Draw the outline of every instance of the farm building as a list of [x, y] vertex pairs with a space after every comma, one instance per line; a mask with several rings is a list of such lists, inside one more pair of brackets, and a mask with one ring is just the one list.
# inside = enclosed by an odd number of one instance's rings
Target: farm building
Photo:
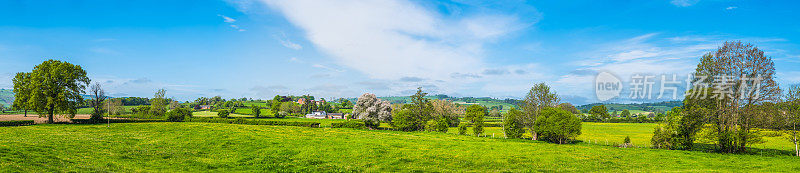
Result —
[[329, 119], [346, 119], [348, 118], [344, 115], [346, 114], [340, 113], [329, 113], [328, 116]]
[[322, 111], [315, 111], [310, 114], [306, 114], [305, 118], [318, 119], [328, 119], [328, 114], [326, 112]]

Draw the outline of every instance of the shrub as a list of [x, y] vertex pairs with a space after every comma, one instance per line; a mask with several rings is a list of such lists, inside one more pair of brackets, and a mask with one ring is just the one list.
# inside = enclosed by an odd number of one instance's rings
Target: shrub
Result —
[[467, 124], [465, 123], [460, 123], [458, 127], [458, 134], [462, 135], [466, 135], [467, 129]]
[[483, 123], [481, 122], [474, 124], [473, 131], [474, 135], [479, 136], [484, 132], [483, 125]]
[[254, 105], [251, 106], [251, 111], [253, 115], [257, 118], [260, 117], [261, 111], [261, 107]]
[[504, 118], [504, 126], [503, 126], [506, 137], [507, 138], [521, 138], [525, 131], [524, 127], [522, 123], [519, 119], [522, 113], [521, 111], [514, 109], [516, 108], [511, 108], [508, 112], [503, 118]]
[[576, 137], [581, 134], [581, 121], [570, 112], [557, 108], [543, 108], [534, 125], [534, 126], [541, 139], [555, 143], [563, 144], [569, 142]]
[[227, 118], [229, 114], [229, 112], [228, 111], [223, 109], [224, 110], [218, 110], [218, 114], [217, 115], [221, 118]]
[[630, 138], [631, 137], [627, 136], [626, 137], [624, 140], [624, 144], [630, 144], [631, 142]]
[[171, 110], [165, 114], [168, 121], [174, 122], [178, 122], [185, 121], [183, 120], [187, 117], [191, 117], [192, 116], [192, 112], [190, 110], [182, 108], [178, 108]]
[[391, 124], [395, 129], [403, 131], [412, 131], [416, 128], [414, 124], [413, 116], [411, 111], [407, 109], [394, 110], [392, 122]]
[[439, 117], [438, 119], [430, 120], [426, 123], [425, 130], [428, 131], [442, 132], [445, 133], [448, 131], [449, 125], [449, 119], [448, 119], [445, 117]]
[[0, 127], [5, 126], [17, 126], [32, 125], [36, 123], [32, 120], [15, 120], [13, 121], [0, 121]]
[[340, 122], [332, 123], [331, 126], [333, 128], [345, 128], [362, 129], [366, 129], [366, 126], [364, 122], [360, 120], [352, 120], [344, 122]]
[[440, 117], [440, 118], [436, 120], [435, 130], [438, 132], [446, 133], [449, 129], [450, 124], [450, 119], [447, 117]]

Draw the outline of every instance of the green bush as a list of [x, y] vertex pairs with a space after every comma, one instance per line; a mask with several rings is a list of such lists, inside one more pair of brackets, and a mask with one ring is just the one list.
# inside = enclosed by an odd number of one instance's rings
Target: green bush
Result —
[[436, 128], [437, 124], [435, 120], [429, 120], [428, 122], [427, 120], [425, 127], [425, 131], [436, 131], [437, 127]]
[[624, 139], [624, 144], [630, 144], [631, 142], [631, 140], [629, 136], [625, 136], [627, 137]]
[[395, 129], [403, 131], [411, 131], [415, 130], [414, 122], [413, 118], [414, 118], [411, 111], [406, 109], [402, 109], [400, 110], [394, 111], [392, 119], [392, 124], [391, 124]]
[[479, 136], [484, 133], [483, 124], [482, 122], [478, 122], [480, 123], [476, 123], [473, 128], [473, 133], [475, 136]]
[[0, 127], [5, 126], [17, 126], [32, 125], [36, 123], [32, 120], [15, 120], [13, 121], [0, 121]]
[[467, 125], [468, 127], [467, 123], [460, 123], [458, 127], [458, 134], [462, 135], [466, 135], [467, 131]]
[[224, 110], [218, 110], [218, 114], [217, 115], [221, 118], [227, 118], [229, 114], [229, 112], [228, 111], [223, 109]]
[[449, 119], [448, 119], [445, 117], [439, 117], [439, 118], [431, 120], [429, 120], [426, 124], [425, 130], [428, 131], [433, 131], [446, 133], [448, 130], [450, 124]]
[[543, 108], [534, 125], [536, 131], [541, 139], [554, 143], [565, 144], [563, 143], [568, 143], [576, 137], [581, 134], [581, 121], [570, 112], [557, 108]]
[[257, 118], [260, 117], [261, 113], [261, 107], [254, 105], [252, 105], [251, 108], [252, 115]]
[[239, 124], [256, 125], [263, 125], [286, 126], [291, 126], [314, 127], [319, 127], [321, 123], [315, 122], [307, 122], [285, 121], [278, 121], [256, 120], [249, 120], [242, 118], [233, 119], [219, 118], [193, 118], [188, 120], [188, 122], [194, 122], [217, 123]]
[[174, 122], [178, 122], [185, 121], [183, 120], [187, 117], [191, 117], [192, 116], [192, 112], [188, 109], [180, 108], [178, 108], [171, 110], [165, 114], [168, 121]]
[[521, 138], [525, 131], [524, 127], [520, 119], [522, 112], [513, 108], [511, 108], [506, 115], [502, 118], [504, 118], [503, 124], [504, 122], [504, 131], [507, 139], [508, 138]]
[[342, 122], [336, 122], [331, 124], [331, 127], [334, 128], [345, 128], [362, 129], [366, 129], [366, 126], [364, 122], [360, 120], [348, 120], [350, 121]]

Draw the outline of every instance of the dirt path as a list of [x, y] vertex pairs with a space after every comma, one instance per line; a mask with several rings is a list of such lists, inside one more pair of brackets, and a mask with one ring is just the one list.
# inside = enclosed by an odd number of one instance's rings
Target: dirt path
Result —
[[[14, 114], [12, 115], [0, 115], [0, 121], [24, 120], [34, 120], [36, 124], [46, 123], [47, 119], [47, 116], [39, 117], [39, 115], [33, 114], [28, 114], [26, 118], [24, 114]], [[61, 116], [57, 115], [55, 116], [54, 117], [54, 121], [59, 122], [70, 122], [68, 118]], [[78, 114], [73, 118], [78, 119], [89, 119], [90, 115], [86, 114]]]

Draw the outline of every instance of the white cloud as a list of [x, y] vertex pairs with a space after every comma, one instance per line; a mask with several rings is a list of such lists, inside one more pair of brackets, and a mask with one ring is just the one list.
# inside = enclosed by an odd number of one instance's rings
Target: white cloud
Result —
[[725, 9], [727, 10], [733, 10], [739, 8], [735, 6], [730, 6]]
[[329, 67], [324, 65], [318, 64], [313, 64], [312, 67], [319, 68], [332, 71], [339, 72], [343, 72], [345, 71], [340, 69]]
[[669, 2], [675, 6], [682, 7], [686, 7], [691, 6], [696, 4], [699, 0], [673, 0]]
[[283, 1], [263, 0], [267, 5], [279, 11], [293, 24], [305, 31], [306, 38], [323, 52], [332, 56], [339, 64], [355, 69], [375, 79], [395, 79], [408, 76], [447, 80], [454, 74], [481, 73], [475, 70], [483, 65], [483, 44], [513, 31], [526, 27], [527, 25], [517, 23], [516, 17], [500, 15], [478, 15], [460, 19], [446, 18], [436, 12], [414, 3], [402, 0], [382, 1], [315, 1], [305, 0]]
[[303, 48], [301, 45], [294, 43], [287, 39], [280, 39], [281, 44], [285, 47], [296, 50], [299, 50]]
[[217, 15], [221, 17], [225, 20], [223, 21], [227, 23], [232, 23], [236, 22], [236, 20], [230, 17], [219, 14]]
[[303, 63], [304, 61], [301, 60], [295, 57], [292, 57], [288, 60], [291, 62]]
[[234, 24], [237, 20], [230, 17], [224, 15], [218, 14], [218, 16], [222, 17], [225, 23], [229, 23], [230, 24], [229, 26], [233, 28], [237, 31], [241, 32], [246, 30], [242, 28], [238, 25]]

